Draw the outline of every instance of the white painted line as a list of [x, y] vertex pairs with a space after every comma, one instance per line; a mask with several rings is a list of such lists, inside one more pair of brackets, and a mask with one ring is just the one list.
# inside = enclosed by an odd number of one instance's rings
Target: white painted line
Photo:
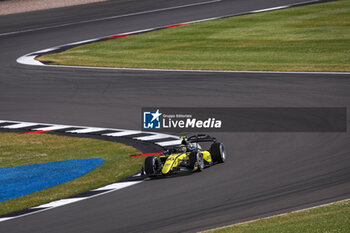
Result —
[[157, 135], [145, 136], [132, 138], [134, 139], [144, 141], [156, 140], [158, 139], [169, 138], [169, 137], [171, 138], [178, 139], [178, 137], [173, 136], [165, 134], [155, 134]]
[[235, 70], [194, 70], [172, 69], [162, 69], [140, 68], [129, 68], [107, 67], [101, 67], [81, 66], [77, 66], [57, 65], [44, 65], [50, 67], [64, 68], [89, 69], [103, 70], [128, 71], [138, 71], [159, 72], [174, 72], [207, 73], [249, 73], [256, 74], [260, 73], [265, 74], [319, 74], [330, 75], [328, 74], [335, 75], [349, 75], [350, 73], [350, 72], [302, 72], [294, 71], [296, 72], [290, 71], [257, 71], [241, 70], [243, 71]]
[[[20, 121], [13, 121], [5, 120], [1, 120], [2, 122], [11, 123], [24, 123]], [[39, 122], [38, 124], [40, 124]]]
[[67, 44], [66, 43], [67, 46], [72, 45], [77, 45], [85, 43], [93, 42], [99, 39], [100, 38], [93, 38], [95, 39], [91, 39], [80, 41]]
[[154, 143], [161, 146], [169, 146], [176, 145], [180, 145], [182, 141], [182, 139], [180, 139], [176, 140], [163, 142], [161, 142], [156, 143], [158, 142]]
[[111, 184], [97, 189], [91, 190], [94, 191], [111, 190], [118, 190], [134, 185], [139, 183], [143, 181], [131, 181], [129, 182], [123, 182]]
[[1, 128], [16, 129], [27, 127], [38, 125], [38, 123], [30, 123], [22, 122], [24, 123], [13, 124], [15, 125], [4, 126]]
[[91, 128], [80, 129], [68, 131], [65, 132], [70, 133], [79, 133], [77, 134], [89, 133], [101, 131], [106, 130], [106, 128], [101, 128], [89, 127]]
[[56, 207], [68, 204], [79, 201], [87, 198], [67, 198], [69, 199], [64, 199], [56, 201], [55, 201], [45, 204], [35, 207], [31, 208], [33, 209], [40, 208], [49, 208]]
[[63, 129], [72, 127], [73, 126], [61, 125], [50, 125], [52, 126], [37, 128], [32, 130], [41, 131], [50, 131]]
[[126, 130], [125, 130], [121, 132], [112, 133], [102, 134], [106, 136], [118, 137], [131, 135], [136, 134], [143, 133], [142, 131]]
[[223, 0], [213, 0], [209, 1], [183, 5], [171, 7], [163, 8], [152, 10], [145, 11], [134, 13], [120, 15], [95, 19], [87, 20], [71, 23], [62, 24], [53, 26], [42, 27], [36, 28], [28, 29], [17, 31], [2, 33], [1, 32], [0, 36], [4, 36], [9, 35], [22, 33], [36, 31], [54, 28], [56, 28], [74, 25], [87, 23], [101, 21], [119, 18], [132, 16], [145, 14], [163, 11], [171, 10], [189, 7], [200, 5], [209, 4], [219, 2]]
[[107, 37], [103, 37], [101, 38], [106, 38], [114, 36], [127, 35], [132, 34], [136, 34], [149, 31], [154, 29], [156, 28], [146, 28], [148, 29], [144, 29], [128, 32], [127, 32], [115, 35], [105, 36]]
[[16, 61], [17, 63], [29, 65], [44, 65], [44, 64], [37, 60], [34, 59], [38, 56], [36, 55], [25, 55], [21, 57], [19, 57]]
[[318, 3], [322, 3], [322, 1], [318, 0], [312, 0], [308, 1], [298, 2], [296, 3], [287, 5], [290, 7], [297, 6], [301, 4], [305, 4]]
[[290, 6], [278, 6], [280, 7], [276, 7], [263, 9], [251, 11], [253, 13], [258, 13], [263, 12], [276, 10], [281, 9], [287, 8]]
[[4, 218], [0, 218], [0, 222], [12, 219], [14, 217], [6, 217]]
[[[222, 18], [220, 17], [213, 17], [211, 18], [207, 18], [198, 20], [190, 21], [183, 23], [184, 24], [192, 24], [202, 22], [216, 20]], [[182, 24], [181, 22], [180, 24]]]
[[54, 50], [58, 49], [58, 47], [51, 47], [53, 48], [49, 48], [37, 51], [36, 53], [43, 53], [50, 52]]

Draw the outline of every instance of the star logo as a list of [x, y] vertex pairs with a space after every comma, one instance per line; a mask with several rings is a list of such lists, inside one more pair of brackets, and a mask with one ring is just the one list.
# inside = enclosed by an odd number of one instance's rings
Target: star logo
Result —
[[143, 114], [143, 128], [146, 129], [160, 129], [161, 127], [161, 116], [162, 114], [158, 108], [156, 111], [144, 111]]
[[161, 113], [159, 113], [159, 109], [156, 109], [158, 110], [154, 113], [151, 113], [151, 114], [153, 117], [151, 121], [152, 122], [155, 120], [159, 121], [159, 117], [163, 114]]

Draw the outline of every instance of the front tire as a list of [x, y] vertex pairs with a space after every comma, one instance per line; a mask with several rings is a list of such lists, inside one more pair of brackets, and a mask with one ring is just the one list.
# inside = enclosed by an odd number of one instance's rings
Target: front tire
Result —
[[210, 148], [210, 153], [212, 157], [213, 162], [218, 163], [223, 163], [225, 161], [226, 157], [225, 151], [223, 143], [213, 143]]
[[145, 159], [145, 174], [147, 175], [151, 175], [156, 173], [160, 168], [160, 163], [159, 159], [155, 156], [150, 156]]
[[199, 152], [194, 152], [196, 151], [192, 152], [191, 152], [189, 156], [190, 163], [190, 167], [194, 172], [197, 167], [197, 171], [202, 171], [204, 168], [204, 160], [202, 154]]

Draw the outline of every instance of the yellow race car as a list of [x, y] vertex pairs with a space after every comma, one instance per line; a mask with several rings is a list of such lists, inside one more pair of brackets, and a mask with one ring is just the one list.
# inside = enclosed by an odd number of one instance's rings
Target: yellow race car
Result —
[[[165, 151], [160, 155], [147, 157], [145, 160], [143, 171], [144, 174], [150, 176], [156, 176], [169, 175], [178, 173], [183, 172], [193, 172], [200, 171], [207, 167], [211, 166], [217, 163], [222, 163], [225, 161], [226, 157], [223, 143], [217, 142], [215, 138], [208, 135], [201, 134], [188, 137], [182, 137], [182, 141], [181, 145], [173, 147]], [[202, 147], [197, 143], [202, 142], [210, 143], [210, 148], [207, 150], [202, 150]]]

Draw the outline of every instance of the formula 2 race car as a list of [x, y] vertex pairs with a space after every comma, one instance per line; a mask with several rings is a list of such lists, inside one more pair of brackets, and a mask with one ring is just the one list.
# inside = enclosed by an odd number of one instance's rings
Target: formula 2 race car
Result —
[[[146, 157], [144, 165], [144, 173], [149, 176], [155, 176], [168, 175], [175, 174], [181, 172], [193, 172], [200, 171], [217, 163], [223, 163], [226, 159], [224, 147], [223, 143], [217, 142], [215, 138], [208, 135], [199, 134], [188, 137], [182, 137], [182, 141], [181, 145], [173, 147], [165, 151], [161, 155]], [[207, 142], [211, 143], [209, 150], [202, 150], [201, 146], [198, 143], [200, 142]]]

